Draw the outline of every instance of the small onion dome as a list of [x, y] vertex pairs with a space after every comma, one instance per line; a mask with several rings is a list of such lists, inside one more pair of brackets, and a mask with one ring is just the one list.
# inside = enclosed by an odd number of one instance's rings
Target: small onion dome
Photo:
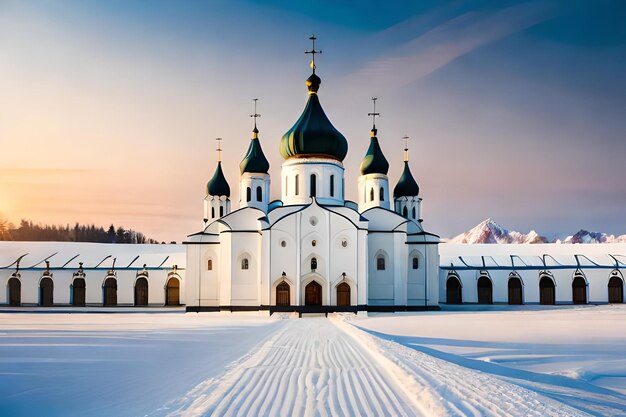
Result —
[[381, 149], [376, 135], [378, 130], [374, 127], [371, 131], [371, 139], [369, 147], [365, 156], [360, 165], [360, 171], [362, 175], [373, 174], [388, 174], [389, 164]]
[[228, 183], [224, 175], [221, 165], [221, 161], [219, 161], [214, 174], [207, 184], [207, 194], [214, 196], [223, 196], [230, 197], [230, 188]]
[[239, 165], [241, 174], [247, 173], [263, 173], [268, 174], [269, 168], [269, 163], [262, 150], [260, 142], [258, 138], [258, 130], [255, 126], [250, 144], [244, 158]]
[[419, 187], [412, 175], [407, 160], [404, 163], [404, 168], [401, 176], [399, 180], [394, 189], [393, 194], [394, 198], [405, 197], [414, 197], [419, 195]]
[[331, 123], [321, 107], [317, 93], [321, 80], [317, 75], [313, 74], [306, 82], [309, 93], [309, 99], [303, 112], [292, 128], [282, 136], [279, 150], [284, 159], [295, 157], [326, 157], [342, 161], [347, 154], [348, 144], [346, 139]]

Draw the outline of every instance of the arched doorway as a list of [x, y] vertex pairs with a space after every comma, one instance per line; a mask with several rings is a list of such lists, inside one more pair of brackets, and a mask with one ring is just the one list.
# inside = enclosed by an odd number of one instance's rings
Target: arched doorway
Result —
[[48, 277], [43, 277], [40, 282], [40, 306], [53, 306], [53, 293], [54, 285], [52, 279]]
[[105, 280], [103, 291], [103, 306], [117, 306], [117, 281], [114, 277], [110, 277]]
[[72, 284], [72, 306], [85, 306], [86, 302], [85, 298], [86, 296], [86, 283], [84, 278], [75, 278]]
[[284, 281], [276, 286], [276, 306], [290, 306], [290, 288], [289, 284]]
[[166, 290], [166, 305], [180, 305], [180, 284], [178, 278], [170, 277], [167, 283]]
[[522, 293], [522, 284], [520, 279], [516, 277], [511, 277], [508, 281], [508, 303], [512, 305], [519, 305], [523, 304]]
[[337, 306], [351, 306], [351, 290], [349, 284], [344, 282], [337, 286]]
[[481, 276], [478, 281], [477, 285], [478, 299], [478, 304], [493, 304], [492, 285], [491, 280], [485, 276]]
[[584, 277], [580, 275], [576, 275], [572, 283], [572, 300], [574, 304], [587, 304], [587, 296], [586, 292], [587, 286]]
[[135, 281], [134, 300], [134, 306], [148, 306], [148, 280], [144, 277], [140, 277]]
[[456, 276], [450, 276], [446, 283], [446, 304], [462, 304], [462, 288], [460, 282]]
[[8, 280], [9, 304], [11, 306], [21, 306], [21, 281], [17, 278], [13, 277]]
[[315, 281], [311, 281], [305, 288], [305, 305], [320, 306], [322, 305], [322, 286]]
[[609, 281], [608, 286], [608, 303], [623, 303], [624, 301], [623, 280], [618, 276], [612, 276]]
[[555, 305], [555, 286], [553, 280], [545, 275], [541, 277], [539, 285], [540, 287], [540, 304], [545, 305]]

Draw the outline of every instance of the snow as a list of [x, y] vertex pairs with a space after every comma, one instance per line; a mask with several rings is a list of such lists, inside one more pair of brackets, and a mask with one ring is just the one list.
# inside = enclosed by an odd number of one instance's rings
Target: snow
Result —
[[299, 319], [286, 314], [263, 317], [255, 313], [176, 313], [96, 314], [0, 313], [0, 415], [95, 416], [185, 416], [208, 415], [233, 416], [374, 416], [577, 416], [590, 415], [613, 416], [626, 414], [626, 306], [573, 307], [491, 306], [492, 311], [473, 311], [477, 307], [458, 306], [456, 311], [384, 314], [365, 316], [349, 314]]
[[109, 314], [58, 314], [8, 313], [0, 315], [0, 415], [5, 416], [140, 416], [145, 415], [161, 405], [178, 397], [209, 376], [222, 374], [229, 363], [233, 362], [262, 342], [273, 329], [281, 326], [282, 322], [252, 315], [211, 313]]
[[372, 316], [352, 322], [383, 340], [410, 348], [413, 352], [420, 353], [485, 374], [537, 393], [594, 415], [613, 416], [626, 415], [626, 305], [613, 306], [557, 307], [546, 308], [527, 306], [516, 308], [505, 306], [494, 306], [492, 311], [474, 311], [478, 307], [460, 306], [456, 310], [436, 313], [395, 314]]

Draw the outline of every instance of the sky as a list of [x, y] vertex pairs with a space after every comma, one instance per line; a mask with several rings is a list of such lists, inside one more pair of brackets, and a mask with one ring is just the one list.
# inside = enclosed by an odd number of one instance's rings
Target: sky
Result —
[[312, 32], [318, 37], [317, 73], [322, 79], [319, 97], [330, 120], [349, 140], [346, 160], [346, 198], [356, 200], [358, 167], [369, 144], [371, 97], [377, 96], [379, 140], [390, 165], [389, 176], [392, 188], [402, 171], [402, 135], [410, 136], [410, 167], [420, 187], [425, 228], [444, 237], [454, 236], [490, 217], [506, 228], [526, 232], [533, 229], [550, 238], [567, 236], [581, 229], [625, 235], [626, 189], [626, 1], [489, 1], [302, 1], [276, 0], [180, 1], [0, 0], [0, 215], [16, 223], [23, 218], [50, 224], [90, 223], [130, 227], [158, 240], [179, 241], [201, 229], [206, 185], [216, 166], [215, 137], [223, 137], [223, 167], [231, 187], [232, 207], [238, 207], [238, 166], [249, 144], [254, 98], [258, 98], [260, 141], [271, 166], [272, 199], [279, 198], [281, 156], [277, 153], [279, 140], [298, 118], [308, 98], [304, 81], [310, 75], [308, 49]]

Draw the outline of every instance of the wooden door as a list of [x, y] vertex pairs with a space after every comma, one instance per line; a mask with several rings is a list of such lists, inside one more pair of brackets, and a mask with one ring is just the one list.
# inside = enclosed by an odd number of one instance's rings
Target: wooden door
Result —
[[478, 304], [492, 304], [492, 284], [490, 279], [484, 276], [481, 276], [478, 281], [477, 285], [478, 297]]
[[555, 287], [553, 282], [550, 278], [543, 276], [540, 281], [540, 304], [545, 305], [555, 305]]
[[45, 276], [40, 282], [40, 306], [53, 306], [53, 282], [51, 278]]
[[340, 284], [337, 288], [337, 306], [350, 306], [351, 302], [350, 298], [351, 298], [350, 288], [349, 284], [348, 284], [344, 282]]
[[290, 306], [290, 285], [285, 282], [281, 282], [276, 288], [276, 306]]
[[167, 293], [166, 297], [167, 297], [166, 305], [180, 305], [180, 299], [179, 295], [180, 293], [180, 289], [179, 280], [175, 278], [169, 278], [167, 285]]
[[106, 306], [117, 306], [117, 282], [115, 278], [110, 277], [105, 280], [104, 289], [104, 299], [103, 304]]
[[21, 283], [19, 279], [12, 277], [9, 281], [9, 306], [21, 306]]
[[618, 276], [614, 276], [610, 278], [608, 286], [608, 303], [623, 303], [624, 298], [623, 297], [623, 281]]
[[582, 276], [576, 276], [572, 283], [572, 300], [574, 304], [587, 304], [586, 287], [586, 282]]
[[134, 297], [136, 306], [148, 306], [148, 283], [147, 278], [141, 277], [136, 280], [135, 286], [135, 295]]
[[446, 304], [462, 304], [462, 289], [460, 283], [456, 277], [453, 276], [447, 279], [446, 286]]
[[305, 305], [309, 305], [320, 306], [322, 305], [322, 286], [316, 282], [313, 281], [307, 285], [305, 289]]
[[514, 305], [522, 305], [522, 287], [520, 279], [515, 277], [511, 277], [508, 282], [508, 303]]
[[72, 306], [85, 306], [85, 300], [86, 284], [84, 278], [77, 278], [73, 280], [72, 291]]

